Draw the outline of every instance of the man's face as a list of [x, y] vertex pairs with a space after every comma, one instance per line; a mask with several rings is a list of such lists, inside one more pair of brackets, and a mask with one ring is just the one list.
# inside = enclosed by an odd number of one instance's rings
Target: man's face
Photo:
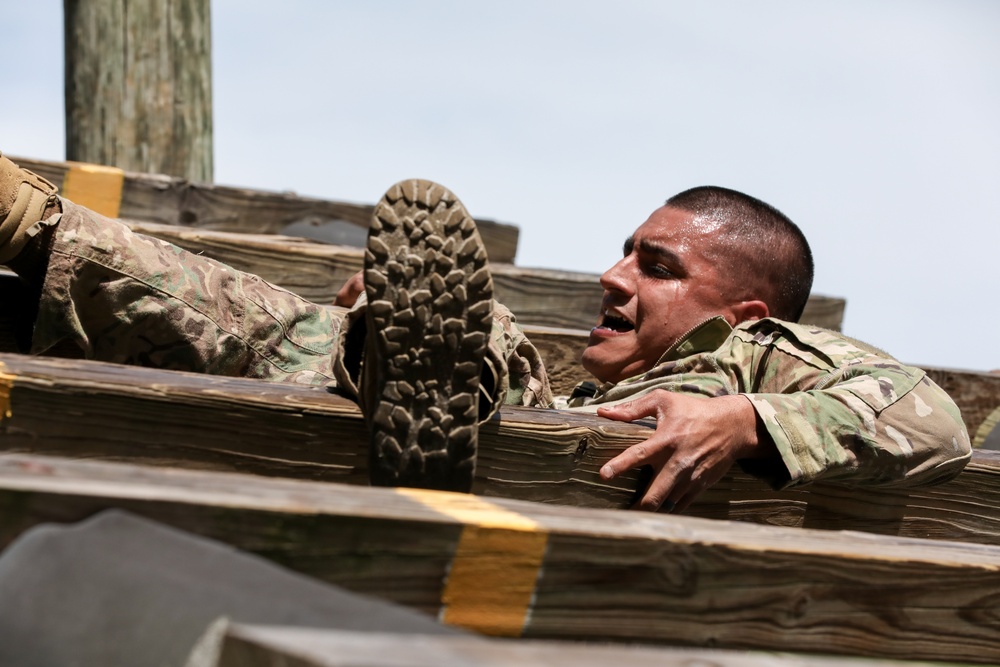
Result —
[[617, 382], [650, 370], [670, 346], [690, 330], [713, 316], [724, 315], [731, 324], [738, 322], [730, 305], [721, 293], [722, 281], [717, 269], [719, 223], [711, 220], [699, 219], [689, 212], [665, 206], [656, 210], [625, 244], [624, 257], [600, 277], [605, 292], [601, 312], [582, 358], [583, 366], [601, 381]]

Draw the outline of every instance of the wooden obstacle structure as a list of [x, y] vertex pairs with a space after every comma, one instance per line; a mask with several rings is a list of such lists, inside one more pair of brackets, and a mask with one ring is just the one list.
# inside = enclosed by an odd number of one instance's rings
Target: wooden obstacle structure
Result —
[[79, 520], [112, 506], [264, 556], [319, 579], [439, 615], [446, 622], [493, 635], [661, 643], [732, 648], [830, 653], [888, 658], [998, 663], [1000, 652], [1000, 547], [766, 526], [556, 506], [414, 489], [384, 489], [6, 454], [0, 460], [0, 546], [41, 522]]
[[[492, 634], [571, 640], [639, 641], [698, 647], [677, 660], [711, 660], [714, 664], [755, 665], [772, 658], [705, 652], [705, 647], [987, 663], [1000, 661], [1000, 452], [976, 451], [968, 468], [947, 484], [909, 491], [819, 484], [777, 492], [736, 468], [699, 498], [683, 517], [623, 513], [645, 482], [640, 470], [608, 483], [597, 474], [604, 461], [648, 436], [650, 428], [571, 412], [505, 408], [481, 429], [475, 496], [367, 488], [367, 433], [356, 405], [321, 388], [135, 368], [77, 360], [0, 354], [0, 548], [38, 522], [79, 520], [113, 506], [232, 544], [313, 576], [442, 616], [446, 621]], [[251, 271], [316, 301], [329, 301], [340, 283], [360, 267], [361, 250], [271, 234], [295, 223], [366, 225], [370, 207], [213, 186], [80, 165], [21, 162], [81, 196], [97, 195], [106, 212], [131, 218], [132, 227]], [[543, 354], [555, 389], [566, 394], [585, 374], [578, 362], [601, 291], [594, 275], [523, 269], [493, 260], [498, 296], [523, 316], [526, 332]], [[958, 402], [972, 434], [1000, 404], [1000, 375], [926, 369]], [[22, 349], [31, 327], [25, 330], [16, 277], [0, 274], [0, 352]], [[274, 655], [292, 650], [289, 635], [239, 630], [231, 640]], [[820, 298], [810, 304], [821, 324], [839, 329], [844, 301]], [[489, 252], [512, 262], [517, 232], [486, 224], [496, 240]], [[607, 651], [648, 661], [663, 651], [616, 646]], [[513, 660], [533, 653], [515, 645], [488, 649]], [[840, 660], [797, 654], [795, 664], [841, 664]]]
[[[291, 193], [270, 192], [188, 181], [182, 178], [125, 171], [109, 167], [82, 163], [44, 161], [12, 157], [16, 163], [45, 177], [61, 188], [62, 194], [71, 200], [109, 217], [213, 230], [263, 234], [279, 234], [292, 225], [320, 228], [330, 226], [340, 229], [348, 238], [363, 239], [374, 206], [304, 197]], [[518, 230], [515, 226], [477, 218], [477, 224], [492, 263], [512, 263], [516, 253]]]
[[[0, 354], [0, 448], [7, 452], [127, 462], [156, 466], [223, 471], [361, 485], [367, 485], [367, 435], [360, 411], [351, 401], [330, 394], [322, 388], [95, 363]], [[899, 490], [819, 484], [777, 492], [736, 468], [701, 496], [687, 512], [691, 516], [800, 527], [863, 531], [891, 535], [1000, 545], [1000, 452], [976, 451], [972, 463], [954, 481], [923, 489]], [[481, 427], [477, 474], [473, 492], [479, 495], [591, 508], [628, 508], [643, 480], [637, 471], [607, 483], [597, 475], [602, 463], [649, 435], [649, 426], [616, 422], [583, 413], [504, 407], [497, 418]]]

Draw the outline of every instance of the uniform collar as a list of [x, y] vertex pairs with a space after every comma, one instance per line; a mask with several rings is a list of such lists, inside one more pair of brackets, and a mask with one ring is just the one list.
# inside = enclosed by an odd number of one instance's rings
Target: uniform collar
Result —
[[708, 319], [690, 330], [678, 339], [664, 354], [656, 364], [673, 361], [696, 354], [714, 351], [720, 347], [733, 331], [733, 327], [729, 324], [723, 316], [719, 315]]

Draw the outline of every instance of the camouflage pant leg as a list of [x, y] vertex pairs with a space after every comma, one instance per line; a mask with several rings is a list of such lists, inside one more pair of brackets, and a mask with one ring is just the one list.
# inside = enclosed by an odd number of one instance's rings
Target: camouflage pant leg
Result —
[[487, 358], [494, 368], [500, 369], [495, 397], [497, 403], [545, 408], [553, 407], [554, 399], [540, 354], [516, 322], [516, 318], [506, 306], [494, 301], [494, 316], [491, 338], [487, 351]]
[[41, 353], [70, 341], [89, 359], [175, 370], [311, 384], [328, 384], [332, 379], [332, 356], [343, 322], [334, 313], [253, 276], [159, 240], [133, 233], [127, 226], [62, 199], [64, 213], [40, 224], [57, 224], [33, 337], [32, 352]]

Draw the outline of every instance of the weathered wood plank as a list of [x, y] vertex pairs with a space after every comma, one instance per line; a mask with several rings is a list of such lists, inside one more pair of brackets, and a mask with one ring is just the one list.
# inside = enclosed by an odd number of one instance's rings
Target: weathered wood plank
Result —
[[1000, 373], [990, 372], [974, 372], [942, 368], [924, 367], [929, 377], [943, 388], [953, 399], [960, 408], [971, 437], [975, 437], [985, 419], [1000, 407]]
[[310, 239], [274, 234], [241, 234], [125, 220], [134, 231], [168, 241], [191, 252], [219, 260], [241, 271], [252, 273], [316, 303], [332, 304], [339, 288], [353, 275], [363, 268], [363, 248], [328, 244]]
[[431, 665], [438, 667], [549, 667], [568, 665], [575, 667], [604, 667], [615, 664], [626, 664], [632, 667], [906, 667], [932, 667], [932, 663], [833, 657], [801, 654], [783, 654], [704, 649], [529, 640], [511, 641], [471, 636], [446, 637], [381, 633], [364, 633], [302, 628], [232, 624], [222, 632], [220, 654], [216, 660], [189, 663], [186, 667], [285, 667], [291, 663], [299, 667], [423, 667]]
[[160, 172], [201, 181], [213, 180], [213, 155], [210, 26], [210, 4], [208, 0], [172, 0], [168, 2], [125, 3], [120, 0], [64, 0], [66, 136], [67, 156], [72, 160], [88, 161], [138, 171]]
[[[997, 663], [1000, 659], [1000, 547], [779, 528], [669, 516], [579, 509], [427, 491], [378, 489], [128, 465], [7, 455], [0, 457], [0, 545], [40, 522], [80, 520], [102, 509], [117, 507], [254, 552], [326, 581], [440, 614], [464, 626], [496, 634], [542, 638], [666, 642], [695, 646], [830, 653], [876, 657]], [[509, 587], [482, 584], [503, 579]]]
[[[110, 211], [97, 210], [106, 215], [150, 222], [223, 231], [253, 233], [281, 233], [291, 226], [310, 228], [315, 233], [356, 245], [363, 243], [373, 209], [372, 205], [326, 200], [301, 196], [288, 192], [272, 192], [194, 182], [168, 176], [126, 172], [123, 183], [115, 184], [112, 188], [120, 188], [116, 207]], [[516, 255], [518, 228], [513, 225], [477, 218], [477, 223], [491, 262], [512, 263]], [[87, 165], [11, 157], [16, 163], [41, 175], [62, 188], [67, 171]], [[76, 192], [63, 192], [66, 197], [77, 202]]]
[[[140, 222], [128, 220], [129, 224], [135, 231], [166, 240], [190, 251], [218, 259], [240, 270], [255, 274], [317, 303], [332, 303], [340, 286], [363, 266], [363, 251], [359, 248], [326, 244], [292, 237], [261, 234], [247, 235]], [[595, 276], [590, 274], [521, 268], [495, 261], [491, 264], [496, 298], [513, 310], [521, 321], [547, 325], [580, 327], [591, 325], [599, 311], [603, 293]]]
[[[259, 474], [366, 485], [367, 437], [361, 414], [353, 403], [313, 387], [190, 374], [77, 361], [0, 354], [0, 450]], [[936, 487], [904, 491], [819, 484], [778, 493], [736, 469], [689, 508], [688, 515], [790, 526], [855, 530], [892, 535], [1000, 544], [1000, 452], [975, 452], [973, 462], [957, 479]], [[640, 480], [637, 472], [608, 484], [597, 475], [602, 463], [648, 435], [649, 428], [571, 412], [504, 408], [499, 417], [481, 427], [475, 494], [587, 507], [622, 508], [630, 506]]]

